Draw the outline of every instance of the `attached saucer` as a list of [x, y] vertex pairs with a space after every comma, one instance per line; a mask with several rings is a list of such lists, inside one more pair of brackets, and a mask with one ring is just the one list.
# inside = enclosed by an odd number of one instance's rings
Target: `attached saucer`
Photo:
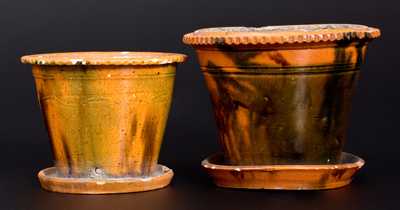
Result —
[[42, 187], [43, 188], [50, 191], [66, 193], [85, 194], [102, 194], [121, 193], [136, 192], [147, 191], [162, 188], [169, 184], [173, 176], [173, 171], [167, 167], [162, 165], [160, 165], [162, 173], [159, 175], [151, 177], [139, 178], [134, 177], [130, 178], [109, 178], [105, 179], [83, 178], [70, 178], [60, 177], [56, 175], [56, 168], [52, 167], [42, 170], [37, 174]]
[[342, 187], [350, 183], [355, 174], [364, 164], [364, 160], [352, 154], [343, 152], [341, 163], [336, 164], [316, 165], [273, 165], [245, 166], [223, 165], [223, 154], [213, 154], [201, 162], [206, 171], [212, 178], [215, 184], [220, 187], [235, 188], [260, 189], [298, 190], [308, 190], [331, 189]]

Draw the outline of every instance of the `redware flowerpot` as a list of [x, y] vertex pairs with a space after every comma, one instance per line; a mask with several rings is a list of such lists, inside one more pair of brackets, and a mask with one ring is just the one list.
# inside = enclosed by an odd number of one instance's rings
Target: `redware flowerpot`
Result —
[[[359, 68], [364, 61], [367, 45], [371, 40], [381, 35], [378, 29], [360, 25], [340, 24], [326, 24], [324, 25], [308, 25], [274, 26], [256, 28], [240, 27], [229, 27], [201, 29], [185, 35], [183, 41], [196, 49], [198, 60], [210, 94], [219, 134], [218, 138], [223, 150], [223, 158], [220, 163], [233, 166], [297, 165], [312, 165], [339, 164], [344, 161], [342, 152], [345, 141], [352, 96], [359, 76]], [[315, 188], [325, 188], [320, 186]]]
[[76, 53], [61, 53], [30, 55], [22, 57], [22, 63], [33, 64], [33, 74], [35, 81], [37, 95], [44, 117], [53, 149], [55, 167], [42, 170], [38, 175], [43, 188], [51, 191], [71, 193], [85, 193], [90, 194], [132, 192], [156, 189], [168, 185], [173, 175], [172, 170], [158, 163], [158, 157], [161, 144], [171, 102], [176, 64], [184, 61], [185, 56], [180, 54], [140, 52], [78, 52]]

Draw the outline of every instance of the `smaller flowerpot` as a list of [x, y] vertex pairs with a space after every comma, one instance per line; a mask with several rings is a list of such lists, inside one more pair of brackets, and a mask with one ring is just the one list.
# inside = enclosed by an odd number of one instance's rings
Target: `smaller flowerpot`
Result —
[[[227, 187], [279, 189], [324, 189], [340, 187], [349, 183], [352, 176], [363, 164], [362, 160], [350, 154], [343, 153], [343, 146], [345, 141], [352, 96], [359, 76], [359, 68], [364, 61], [368, 42], [381, 35], [378, 29], [360, 25], [342, 24], [326, 24], [324, 25], [308, 25], [274, 26], [256, 28], [240, 27], [228, 27], [203, 29], [184, 35], [183, 42], [194, 47], [210, 94], [219, 135], [218, 138], [223, 150], [223, 155], [212, 156], [204, 161], [203, 165], [213, 178], [217, 185]], [[234, 178], [228, 180], [229, 176], [229, 171]], [[335, 177], [334, 173], [345, 174]], [[334, 170], [344, 170], [343, 173]]]
[[33, 64], [33, 75], [35, 80], [36, 92], [52, 145], [55, 166], [40, 171], [38, 175], [41, 185], [44, 189], [57, 192], [91, 194], [118, 193], [144, 191], [166, 187], [170, 182], [174, 172], [165, 166], [158, 164], [158, 156], [171, 103], [176, 65], [184, 61], [186, 55], [167, 53], [133, 52], [77, 52], [30, 55], [22, 57], [22, 63]]

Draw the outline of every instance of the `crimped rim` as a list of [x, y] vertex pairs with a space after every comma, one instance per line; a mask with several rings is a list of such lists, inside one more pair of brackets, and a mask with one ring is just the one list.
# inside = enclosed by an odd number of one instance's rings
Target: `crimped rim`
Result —
[[154, 52], [122, 52], [73, 52], [55, 53], [41, 54], [29, 55], [21, 57], [21, 62], [26, 64], [43, 65], [159, 65], [177, 63], [181, 63], [185, 61], [187, 56], [183, 54], [172, 53]]
[[351, 24], [310, 24], [306, 25], [293, 25], [275, 26], [253, 27], [228, 27], [206, 28], [197, 30], [191, 33], [185, 34], [183, 38], [183, 43], [191, 45], [207, 45], [224, 44], [228, 45], [273, 44], [281, 44], [323, 42], [345, 40], [351, 40], [374, 39], [379, 37], [381, 33], [379, 29], [363, 25]]

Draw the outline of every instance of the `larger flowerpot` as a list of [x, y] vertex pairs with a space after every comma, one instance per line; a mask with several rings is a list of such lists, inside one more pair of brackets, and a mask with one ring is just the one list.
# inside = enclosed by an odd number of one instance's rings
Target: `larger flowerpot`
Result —
[[[328, 24], [324, 25], [307, 25], [275, 26], [255, 28], [239, 27], [230, 27], [202, 29], [185, 35], [183, 41], [196, 49], [200, 66], [210, 93], [219, 134], [218, 138], [223, 150], [223, 157], [212, 157], [202, 163], [220, 186], [256, 188], [310, 189], [333, 188], [347, 184], [352, 174], [346, 172], [345, 176], [333, 176], [331, 171], [326, 171], [317, 176], [310, 174], [314, 179], [309, 182], [290, 182], [288, 176], [279, 180], [279, 173], [287, 173], [280, 166], [293, 170], [300, 165], [313, 169], [332, 166], [342, 167], [350, 156], [342, 153], [345, 140], [352, 97], [359, 74], [360, 65], [364, 62], [367, 45], [371, 40], [378, 37], [380, 33], [378, 29], [360, 25], [340, 24]], [[260, 171], [271, 170], [275, 172], [275, 183], [271, 183], [265, 174]], [[248, 174], [240, 166], [257, 166], [259, 170]], [[355, 162], [352, 168], [359, 168], [363, 163], [361, 159], [354, 158]], [[220, 173], [231, 170], [236, 173], [226, 173], [224, 178]], [[227, 170], [220, 170], [219, 165]], [[230, 175], [233, 180], [227, 180]], [[251, 180], [258, 180], [255, 184]]]
[[38, 100], [43, 113], [53, 150], [55, 166], [41, 171], [38, 175], [43, 188], [56, 192], [96, 194], [101, 193], [114, 193], [143, 191], [160, 188], [168, 185], [173, 175], [172, 170], [158, 163], [158, 157], [172, 97], [176, 64], [184, 61], [185, 56], [180, 54], [162, 53], [120, 52], [79, 52], [77, 53], [61, 53], [32, 55], [22, 57], [22, 62], [32, 64]]

